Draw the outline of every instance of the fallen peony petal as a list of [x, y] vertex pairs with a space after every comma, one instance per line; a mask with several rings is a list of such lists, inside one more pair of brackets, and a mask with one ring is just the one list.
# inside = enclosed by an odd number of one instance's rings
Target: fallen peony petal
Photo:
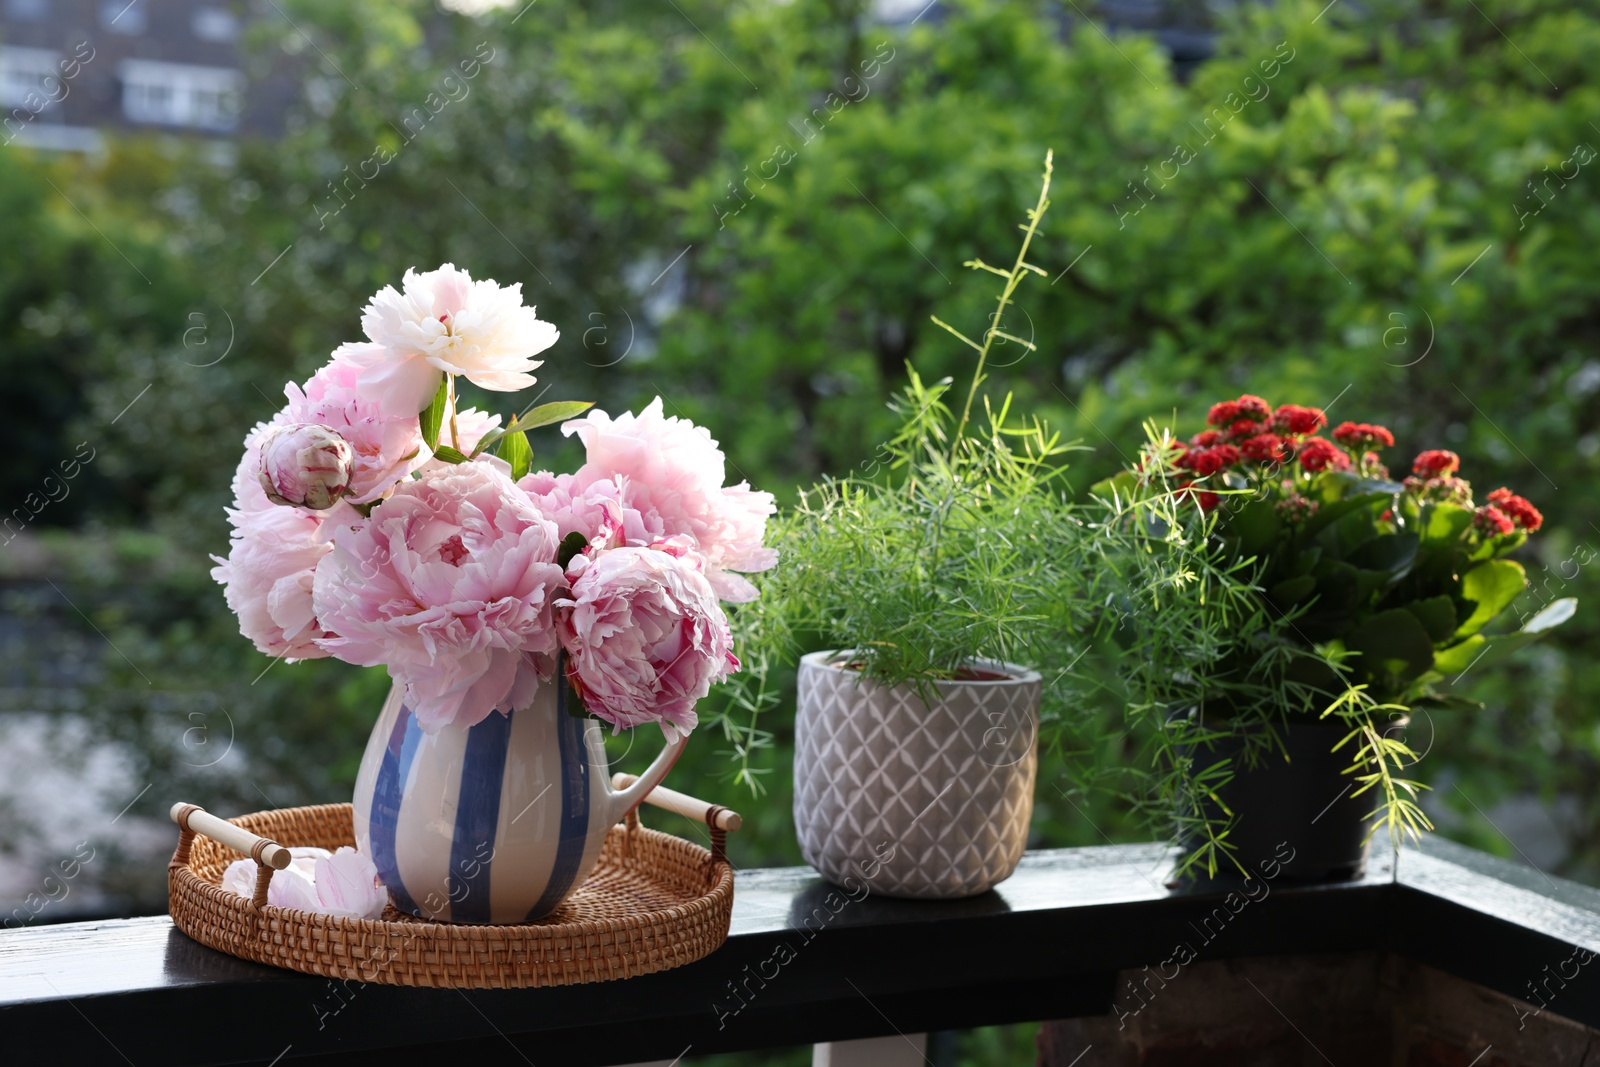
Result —
[[365, 919], [379, 919], [388, 901], [387, 891], [381, 884], [376, 867], [369, 858], [350, 847], [341, 847], [331, 856], [318, 861], [315, 870], [315, 888], [321, 911], [332, 915]]
[[[298, 846], [289, 848], [291, 860], [289, 866], [283, 870], [274, 872], [269, 888], [269, 903], [273, 903], [273, 896], [279, 882], [290, 878], [310, 885], [313, 880], [316, 864], [332, 855], [328, 850], [317, 847]], [[246, 898], [253, 898], [258, 870], [258, 866], [253, 859], [245, 858], [232, 862], [226, 869], [221, 881], [221, 887]]]
[[274, 872], [268, 887], [267, 903], [275, 907], [307, 911], [320, 911], [316, 889], [311, 880], [301, 876], [292, 869]]
[[[345, 846], [332, 853], [317, 847], [295, 847], [290, 849], [291, 861], [287, 868], [274, 872], [268, 888], [268, 904], [278, 907], [351, 918], [378, 919], [389, 900], [372, 861], [352, 847]], [[232, 862], [222, 876], [221, 887], [246, 898], [253, 898], [258, 868], [254, 860], [246, 858]]]

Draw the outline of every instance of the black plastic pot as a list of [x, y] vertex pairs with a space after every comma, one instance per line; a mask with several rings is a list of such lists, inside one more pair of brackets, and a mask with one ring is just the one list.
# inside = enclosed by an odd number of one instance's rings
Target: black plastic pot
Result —
[[[1235, 857], [1252, 872], [1292, 881], [1338, 881], [1358, 878], [1365, 870], [1370, 849], [1365, 842], [1370, 828], [1367, 817], [1377, 805], [1376, 789], [1352, 797], [1359, 785], [1353, 775], [1341, 773], [1350, 766], [1359, 738], [1334, 753], [1332, 749], [1350, 730], [1343, 722], [1307, 720], [1275, 725], [1284, 745], [1260, 753], [1254, 768], [1245, 765], [1243, 738], [1225, 735], [1193, 752], [1198, 765], [1207, 766], [1226, 756], [1232, 760], [1234, 778], [1216, 792], [1238, 819], [1225, 840], [1236, 847]], [[1227, 817], [1207, 798], [1203, 803], [1210, 817], [1221, 821]], [[1409, 721], [1402, 718], [1386, 725], [1386, 732], [1402, 729]], [[1232, 865], [1219, 859], [1219, 875]]]

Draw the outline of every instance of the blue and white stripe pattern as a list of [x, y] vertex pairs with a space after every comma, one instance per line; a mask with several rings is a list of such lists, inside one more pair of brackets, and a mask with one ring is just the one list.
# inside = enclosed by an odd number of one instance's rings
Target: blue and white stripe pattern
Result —
[[598, 723], [566, 713], [566, 685], [559, 679], [542, 685], [533, 703], [506, 716], [496, 712], [471, 727], [444, 727], [432, 736], [422, 731], [394, 688], [369, 742], [358, 777], [353, 807], [358, 847], [372, 858], [397, 908], [426, 918], [454, 922], [507, 924], [531, 921], [549, 914], [574, 891], [595, 865], [606, 831], [627, 809], [610, 787]]

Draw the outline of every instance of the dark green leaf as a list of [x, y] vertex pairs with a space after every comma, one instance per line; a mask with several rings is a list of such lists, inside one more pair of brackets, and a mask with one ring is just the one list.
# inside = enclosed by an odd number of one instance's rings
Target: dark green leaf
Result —
[[1389, 678], [1403, 683], [1420, 675], [1434, 665], [1435, 654], [1432, 641], [1415, 615], [1401, 609], [1393, 609], [1371, 616], [1355, 628], [1347, 637], [1346, 647], [1362, 655], [1356, 667], [1374, 677]]
[[1405, 610], [1409, 611], [1418, 618], [1432, 641], [1436, 643], [1450, 640], [1454, 634], [1457, 621], [1455, 610], [1450, 597], [1446, 596], [1437, 596], [1405, 605]]
[[1267, 595], [1276, 603], [1285, 608], [1309, 596], [1316, 586], [1316, 580], [1314, 576], [1307, 574], [1281, 581], [1267, 590]]
[[586, 548], [587, 540], [581, 533], [571, 532], [564, 538], [558, 548], [557, 562], [564, 570], [574, 556]]
[[440, 385], [429, 405], [421, 412], [419, 417], [424, 441], [429, 449], [436, 449], [449, 400], [449, 379], [447, 375], [441, 377]]
[[447, 445], [439, 445], [434, 452], [435, 458], [451, 464], [460, 464], [468, 461], [468, 457], [457, 449]]
[[1415, 533], [1405, 532], [1377, 536], [1361, 545], [1348, 559], [1351, 564], [1360, 568], [1385, 572], [1396, 580], [1409, 571], [1417, 555], [1419, 539]]
[[[1335, 497], [1322, 501], [1318, 511], [1307, 520], [1302, 532], [1302, 540], [1308, 540], [1330, 524], [1353, 512], [1364, 508], [1373, 510], [1373, 520], [1392, 504], [1392, 497], [1386, 494], [1363, 494], [1339, 500]], [[1329, 491], [1325, 485], [1324, 492]]]
[[504, 435], [500, 440], [495, 453], [510, 464], [512, 480], [517, 480], [526, 475], [531, 467], [533, 454], [525, 432], [513, 431]]
[[1272, 502], [1262, 499], [1251, 501], [1238, 511], [1228, 523], [1227, 528], [1228, 534], [1237, 540], [1237, 554], [1243, 558], [1259, 554], [1271, 547], [1281, 528], [1281, 520]]
[[1452, 694], [1429, 694], [1413, 701], [1411, 706], [1415, 708], [1434, 708], [1442, 710], [1465, 712], [1483, 711], [1484, 706], [1483, 702]]

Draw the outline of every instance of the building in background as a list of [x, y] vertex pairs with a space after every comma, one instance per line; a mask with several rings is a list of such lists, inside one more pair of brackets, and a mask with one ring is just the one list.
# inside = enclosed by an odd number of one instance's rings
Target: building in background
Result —
[[247, 84], [239, 46], [248, 8], [222, 0], [0, 0], [0, 143], [69, 151], [97, 151], [105, 130], [176, 133], [227, 143], [241, 133], [275, 134], [293, 86], [285, 79], [273, 78], [263, 88]]

